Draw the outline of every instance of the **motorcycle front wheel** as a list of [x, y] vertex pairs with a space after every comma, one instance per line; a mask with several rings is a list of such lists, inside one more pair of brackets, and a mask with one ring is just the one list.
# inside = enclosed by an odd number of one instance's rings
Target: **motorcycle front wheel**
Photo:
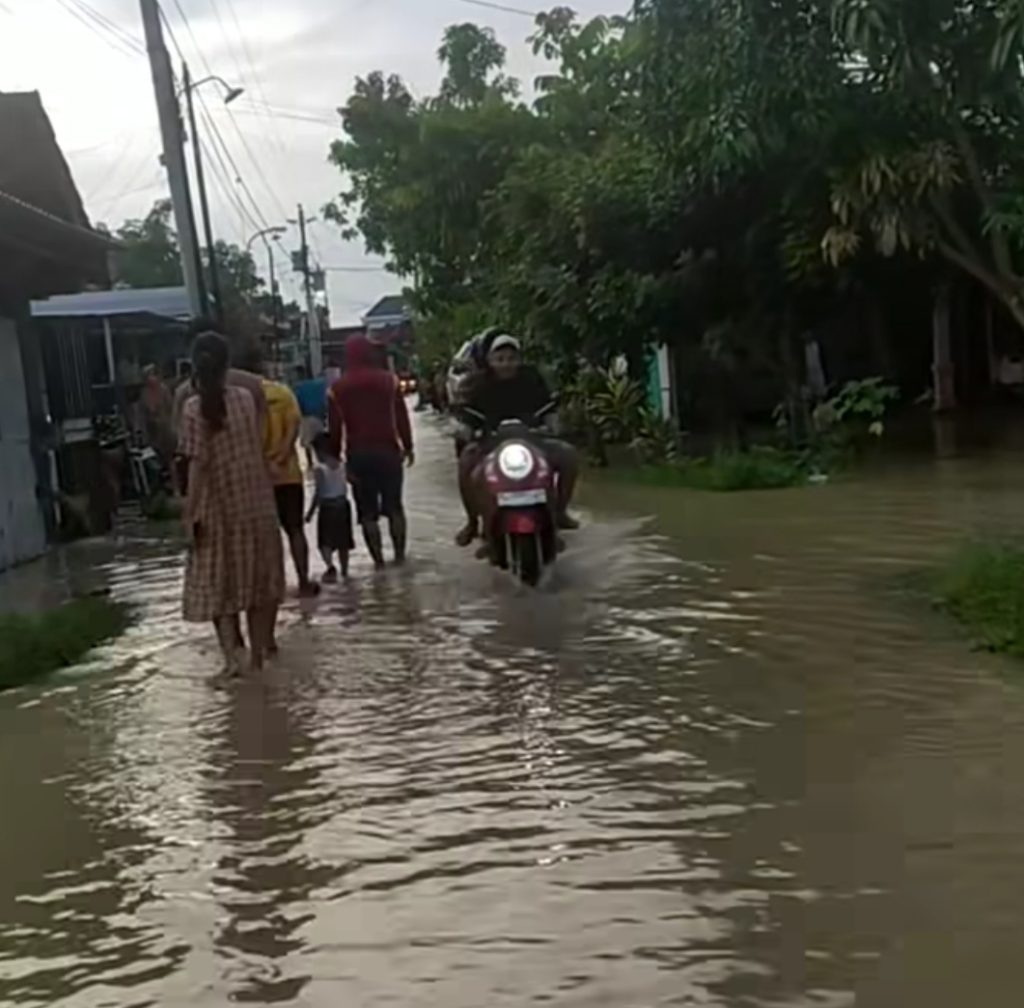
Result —
[[531, 587], [536, 587], [540, 580], [544, 564], [540, 537], [536, 534], [514, 533], [507, 536], [507, 554], [509, 569], [524, 584]]

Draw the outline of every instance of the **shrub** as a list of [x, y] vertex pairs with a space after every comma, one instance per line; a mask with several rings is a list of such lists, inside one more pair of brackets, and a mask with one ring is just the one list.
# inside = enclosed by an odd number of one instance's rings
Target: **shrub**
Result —
[[764, 489], [779, 489], [801, 485], [807, 481], [807, 472], [800, 458], [769, 447], [759, 447], [746, 452], [722, 452], [710, 458], [685, 459], [657, 465], [649, 464], [621, 471], [631, 481], [654, 486], [687, 488], [723, 492]]
[[130, 616], [128, 607], [104, 598], [81, 598], [39, 615], [29, 616], [13, 614], [0, 617], [0, 690], [17, 686], [57, 670], [77, 663], [94, 647], [117, 636], [127, 628]]
[[971, 544], [958, 551], [937, 578], [938, 603], [971, 633], [980, 646], [992, 651], [1024, 657], [1024, 546], [1008, 544]]

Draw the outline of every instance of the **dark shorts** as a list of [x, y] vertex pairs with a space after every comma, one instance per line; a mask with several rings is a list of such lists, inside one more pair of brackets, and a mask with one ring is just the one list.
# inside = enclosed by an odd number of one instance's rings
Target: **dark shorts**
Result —
[[391, 517], [401, 514], [403, 507], [402, 503], [404, 474], [402, 460], [398, 453], [382, 452], [360, 452], [349, 455], [348, 470], [360, 524], [376, 522], [382, 516]]
[[355, 547], [353, 532], [351, 509], [348, 500], [329, 500], [320, 505], [318, 520], [318, 549], [345, 552], [352, 552]]
[[275, 486], [275, 496], [278, 515], [281, 527], [288, 535], [292, 535], [303, 530], [304, 524], [304, 492], [302, 484], [287, 484]]

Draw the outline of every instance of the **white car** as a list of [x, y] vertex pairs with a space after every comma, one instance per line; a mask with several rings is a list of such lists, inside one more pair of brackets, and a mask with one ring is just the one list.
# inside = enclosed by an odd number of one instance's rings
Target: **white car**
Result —
[[453, 357], [448, 370], [446, 380], [446, 396], [449, 408], [462, 404], [468, 383], [476, 371], [476, 365], [472, 357], [473, 339], [464, 343]]

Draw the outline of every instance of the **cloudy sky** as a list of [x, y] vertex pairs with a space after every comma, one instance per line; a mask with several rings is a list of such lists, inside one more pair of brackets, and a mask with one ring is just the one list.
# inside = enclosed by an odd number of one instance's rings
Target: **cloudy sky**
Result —
[[[435, 54], [444, 27], [465, 20], [492, 26], [509, 51], [509, 70], [527, 83], [543, 70], [524, 41], [533, 28], [529, 16], [480, 7], [468, 0], [161, 0], [171, 31], [171, 56], [178, 65], [177, 41], [196, 78], [212, 72], [246, 88], [246, 94], [227, 110], [214, 86], [203, 87], [205, 103], [223, 143], [201, 122], [205, 145], [221, 150], [223, 166], [213, 157], [207, 159], [216, 235], [244, 245], [258, 226], [286, 225], [301, 201], [312, 215], [341, 188], [340, 174], [326, 161], [327, 147], [340, 131], [334, 110], [347, 99], [354, 78], [377, 69], [400, 73], [417, 96], [432, 93], [440, 76]], [[167, 189], [158, 159], [159, 135], [148, 63], [138, 49], [142, 34], [138, 0], [0, 0], [0, 91], [39, 90], [92, 220], [117, 226], [126, 218], [141, 216]], [[328, 270], [332, 317], [337, 325], [354, 320], [380, 296], [400, 289], [402, 283], [365, 255], [361, 243], [344, 244], [331, 225], [317, 222], [309, 229], [314, 255]], [[582, 17], [622, 12], [630, 0], [568, 0]], [[286, 295], [297, 296], [298, 287], [287, 266], [286, 251], [296, 246], [294, 227], [282, 240], [276, 255]], [[533, 0], [506, 0], [510, 7], [534, 10]]]

